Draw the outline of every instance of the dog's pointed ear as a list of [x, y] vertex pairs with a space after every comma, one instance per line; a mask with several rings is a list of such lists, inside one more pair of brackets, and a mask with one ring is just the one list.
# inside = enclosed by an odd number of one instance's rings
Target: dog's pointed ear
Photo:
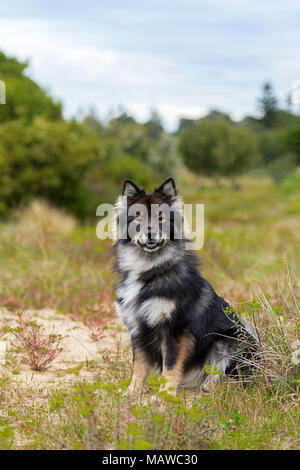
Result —
[[175, 183], [174, 179], [170, 177], [161, 184], [157, 190], [158, 191], [164, 195], [170, 197], [175, 197], [177, 196], [177, 192]]
[[122, 196], [127, 196], [125, 197], [133, 198], [137, 196], [140, 192], [140, 190], [136, 184], [131, 181], [127, 179], [126, 178], [123, 185]]

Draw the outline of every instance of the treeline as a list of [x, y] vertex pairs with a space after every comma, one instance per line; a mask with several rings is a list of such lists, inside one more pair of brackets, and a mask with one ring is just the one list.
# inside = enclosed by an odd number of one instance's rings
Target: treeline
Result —
[[91, 114], [80, 120], [63, 118], [61, 103], [56, 101], [44, 90], [26, 75], [27, 62], [21, 62], [0, 52], [0, 79], [6, 83], [6, 104], [0, 106], [0, 217], [7, 217], [10, 212], [21, 204], [25, 204], [33, 197], [43, 197], [57, 205], [65, 207], [79, 218], [84, 218], [95, 214], [96, 206], [103, 201], [113, 201], [124, 177], [133, 178], [148, 187], [170, 174], [176, 176], [181, 163], [178, 151], [177, 138], [165, 132], [158, 115], [154, 112], [148, 122], [144, 124], [138, 123], [124, 112], [104, 125]]
[[183, 165], [201, 175], [207, 175], [217, 180], [222, 176], [228, 177], [236, 187], [236, 177], [242, 173], [258, 166], [267, 166], [280, 179], [300, 162], [300, 118], [288, 110], [279, 109], [270, 85], [265, 86], [261, 100], [261, 119], [249, 117], [238, 123], [232, 121], [229, 116], [215, 111], [198, 120], [181, 120], [178, 131], [173, 134], [166, 132], [158, 115], [154, 110], [146, 123], [140, 123], [124, 111], [107, 122], [101, 122], [92, 112], [82, 119], [65, 120], [63, 116], [61, 103], [55, 100], [43, 89], [26, 75], [27, 62], [21, 62], [0, 52], [0, 79], [6, 83], [6, 105], [0, 105], [0, 217], [7, 217], [13, 209], [35, 197], [42, 197], [66, 208], [78, 217], [83, 218], [94, 215], [97, 205], [104, 201], [113, 201], [122, 181], [125, 177], [134, 179], [149, 188], [167, 176], [177, 177]]
[[263, 84], [262, 96], [258, 100], [258, 107], [261, 117], [257, 118], [249, 116], [238, 122], [233, 122], [229, 115], [217, 111], [213, 111], [203, 118], [198, 120], [181, 119], [179, 129], [179, 148], [185, 163], [189, 168], [199, 174], [203, 174], [214, 178], [217, 182], [221, 176], [229, 178], [236, 188], [236, 176], [255, 168], [263, 168], [267, 170], [275, 181], [279, 182], [291, 174], [300, 163], [300, 116], [294, 114], [291, 110], [291, 101], [289, 96], [287, 100], [287, 109], [280, 109], [270, 83]]

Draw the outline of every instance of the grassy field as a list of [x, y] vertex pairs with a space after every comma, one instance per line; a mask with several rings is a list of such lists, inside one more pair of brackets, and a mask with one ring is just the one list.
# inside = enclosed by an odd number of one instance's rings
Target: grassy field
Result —
[[153, 403], [148, 398], [158, 392], [158, 377], [152, 376], [137, 402], [129, 398], [126, 391], [131, 373], [131, 351], [126, 331], [116, 318], [113, 309], [113, 285], [116, 279], [112, 272], [112, 255], [109, 242], [101, 242], [96, 237], [95, 226], [81, 227], [69, 216], [38, 203], [16, 215], [13, 221], [1, 225], [0, 262], [0, 343], [7, 350], [0, 367], [0, 448], [11, 449], [192, 449], [299, 449], [299, 355], [300, 253], [300, 174], [277, 187], [266, 178], [245, 177], [241, 182], [241, 190], [233, 192], [225, 183], [219, 188], [186, 175], [181, 183], [186, 202], [200, 202], [205, 204], [205, 243], [200, 253], [203, 273], [219, 293], [225, 297], [241, 315], [253, 323], [262, 346], [263, 358], [258, 368], [255, 384], [244, 387], [238, 383], [222, 382], [208, 395], [198, 391], [179, 393], [176, 398], [165, 395]]

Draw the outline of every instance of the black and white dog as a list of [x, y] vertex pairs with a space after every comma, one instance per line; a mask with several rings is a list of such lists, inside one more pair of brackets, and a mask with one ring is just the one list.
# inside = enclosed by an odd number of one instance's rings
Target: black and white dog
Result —
[[[198, 272], [198, 259], [186, 246], [187, 240], [181, 199], [177, 192], [173, 178], [169, 178], [151, 193], [147, 194], [132, 182], [127, 179], [116, 205], [117, 215], [116, 267], [121, 279], [117, 286], [116, 307], [118, 315], [128, 328], [132, 342], [134, 367], [133, 376], [129, 392], [139, 392], [152, 367], [167, 380], [164, 389], [176, 395], [177, 387], [192, 388], [202, 385], [203, 390], [208, 391], [211, 385], [219, 380], [221, 374], [239, 377], [249, 374], [251, 358], [256, 348], [256, 340], [249, 325], [239, 319], [224, 299], [216, 294], [213, 288]], [[182, 237], [175, 236], [176, 231], [181, 222]]]

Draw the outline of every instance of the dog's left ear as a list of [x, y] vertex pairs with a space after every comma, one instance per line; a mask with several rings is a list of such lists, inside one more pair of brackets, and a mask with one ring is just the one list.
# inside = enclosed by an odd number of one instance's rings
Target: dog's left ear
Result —
[[173, 197], [177, 196], [177, 192], [175, 183], [174, 179], [170, 177], [161, 184], [157, 190], [158, 191], [164, 195], [169, 197]]
[[130, 180], [126, 179], [123, 184], [122, 196], [125, 196], [129, 198], [133, 198], [137, 196], [141, 191], [139, 187], [138, 189], [138, 186]]

